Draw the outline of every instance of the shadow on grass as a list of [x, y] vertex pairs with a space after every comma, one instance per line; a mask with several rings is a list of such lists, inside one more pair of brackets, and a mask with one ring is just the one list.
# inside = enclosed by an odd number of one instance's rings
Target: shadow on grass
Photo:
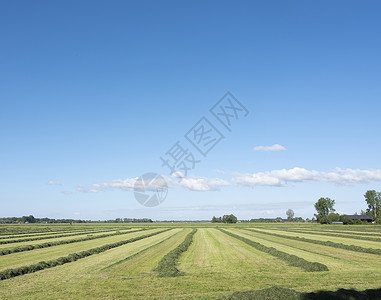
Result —
[[336, 291], [321, 291], [309, 293], [302, 293], [289, 289], [276, 286], [267, 289], [251, 291], [240, 292], [236, 292], [230, 295], [219, 298], [221, 300], [247, 300], [251, 299], [256, 300], [292, 300], [296, 299], [305, 300], [316, 300], [320, 299], [329, 300], [381, 300], [381, 289], [370, 289], [362, 291], [351, 290], [347, 289], [340, 289]]

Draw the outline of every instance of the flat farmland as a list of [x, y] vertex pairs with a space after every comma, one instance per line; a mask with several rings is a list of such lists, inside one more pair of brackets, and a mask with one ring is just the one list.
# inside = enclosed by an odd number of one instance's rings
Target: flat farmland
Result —
[[[154, 224], [85, 224], [71, 226], [63, 225], [0, 225], [0, 299], [114, 299], [118, 298], [137, 299], [262, 299], [265, 292], [271, 294], [270, 299], [296, 299], [301, 296], [305, 299], [322, 291], [352, 290], [366, 293], [373, 289], [372, 299], [380, 299], [375, 296], [381, 287], [381, 226], [330, 226], [290, 224], [238, 224], [230, 225], [218, 224]], [[279, 295], [272, 294], [275, 290]]]

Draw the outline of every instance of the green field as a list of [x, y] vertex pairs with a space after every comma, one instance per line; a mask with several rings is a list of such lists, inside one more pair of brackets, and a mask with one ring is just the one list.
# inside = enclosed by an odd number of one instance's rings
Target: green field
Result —
[[[267, 299], [262, 295], [268, 294], [269, 299], [306, 297], [313, 292], [349, 289], [366, 292], [381, 288], [381, 226], [339, 226], [308, 224], [237, 224], [233, 225], [156, 223], [152, 224], [124, 224], [24, 225], [0, 225], [0, 299], [79, 299], [113, 299], [117, 298], [138, 299], [216, 299], [220, 298], [243, 299]], [[230, 297], [234, 292], [258, 291], [249, 293], [238, 293]], [[378, 289], [370, 299], [377, 299]]]

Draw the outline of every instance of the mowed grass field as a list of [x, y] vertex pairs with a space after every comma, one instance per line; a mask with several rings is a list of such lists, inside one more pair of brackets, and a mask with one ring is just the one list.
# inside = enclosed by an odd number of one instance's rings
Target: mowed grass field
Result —
[[[232, 225], [198, 224], [108, 224], [40, 225], [0, 225], [0, 299], [7, 299], [165, 299], [217, 299], [238, 292], [266, 289], [277, 286], [305, 293], [343, 289], [367, 290], [381, 288], [381, 226], [342, 226], [307, 224], [236, 224]], [[179, 271], [174, 277], [159, 272], [157, 268], [159, 261], [164, 267], [175, 268]]]

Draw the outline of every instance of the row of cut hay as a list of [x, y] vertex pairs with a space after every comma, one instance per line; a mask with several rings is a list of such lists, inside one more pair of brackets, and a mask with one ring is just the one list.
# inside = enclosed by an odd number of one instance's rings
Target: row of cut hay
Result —
[[[295, 227], [289, 226], [291, 227], [287, 229], [293, 230], [305, 230], [318, 231], [341, 230], [339, 231], [354, 232], [375, 233], [381, 233], [381, 226], [379, 225], [345, 225], [341, 226], [335, 225], [314, 225], [316, 226], [311, 226]], [[285, 226], [278, 226], [278, 229], [286, 229], [288, 228]]]
[[63, 240], [57, 241], [48, 242], [40, 244], [18, 246], [13, 248], [0, 250], [0, 256], [2, 255], [6, 255], [14, 253], [27, 251], [55, 246], [67, 244], [74, 243], [91, 240], [108, 237], [136, 232], [146, 230], [148, 229], [144, 228], [143, 229], [139, 229], [131, 231], [125, 232], [119, 232], [119, 231], [107, 234], [97, 235], [99, 236], [94, 236], [90, 235], [85, 237], [80, 238]]
[[373, 232], [357, 232], [353, 231], [337, 230], [318, 230], [320, 231], [312, 230], [303, 230], [303, 232], [316, 232], [327, 233], [342, 234], [348, 236], [352, 236], [352, 235], [356, 236], [371, 237], [381, 237], [381, 233]]
[[108, 266], [103, 268], [102, 270], [110, 269], [111, 268], [117, 265], [124, 263], [129, 260], [130, 260], [143, 253], [148, 251], [153, 248], [163, 243], [172, 238], [175, 234], [173, 235], [171, 235], [164, 239], [141, 250], [131, 255]]
[[292, 232], [304, 234], [318, 235], [323, 236], [327, 236], [343, 238], [361, 240], [370, 241], [381, 242], [381, 238], [364, 236], [352, 235], [349, 236], [348, 234], [339, 234], [326, 232], [316, 231], [318, 232], [313, 231], [299, 230], [287, 230], [288, 232]]
[[353, 251], [357, 252], [368, 253], [372, 254], [381, 255], [381, 249], [367, 248], [359, 246], [353, 245], [348, 245], [340, 243], [337, 243], [329, 241], [323, 241], [311, 239], [306, 238], [297, 236], [291, 236], [274, 233], [267, 232], [255, 230], [256, 229], [244, 229], [246, 230], [263, 234], [265, 234], [277, 237], [282, 238], [300, 241], [315, 244], [337, 248]]
[[146, 238], [162, 233], [171, 229], [166, 229], [161, 231], [160, 231], [125, 240], [120, 241], [87, 250], [75, 253], [70, 254], [66, 256], [57, 258], [57, 259], [46, 261], [42, 261], [38, 263], [27, 266], [24, 266], [12, 269], [8, 269], [0, 272], [0, 280], [3, 280], [22, 275], [36, 272], [43, 269], [50, 268], [76, 261], [82, 258], [90, 256], [94, 254], [98, 254], [108, 250], [114, 248], [130, 243]]
[[[36, 237], [51, 236], [53, 239], [56, 235], [63, 234], [68, 234], [68, 236], [71, 234], [76, 234], [81, 232], [84, 234], [92, 234], [102, 232], [112, 231], [119, 230], [119, 228], [105, 229], [100, 230], [98, 227], [98, 229], [94, 229], [83, 231], [79, 231], [77, 230], [73, 231], [69, 230], [65, 231], [37, 233], [29, 234], [16, 235], [0, 236], [0, 240], [9, 239], [9, 240], [19, 238]], [[128, 227], [124, 228], [121, 229], [131, 229]]]
[[182, 275], [182, 273], [177, 269], [176, 265], [177, 261], [181, 255], [183, 253], [187, 251], [193, 240], [193, 237], [197, 230], [198, 229], [193, 229], [185, 238], [183, 242], [174, 249], [168, 253], [159, 261], [158, 266], [153, 270], [158, 272], [159, 277], [173, 277]]
[[281, 259], [285, 261], [288, 265], [298, 267], [303, 269], [306, 271], [311, 272], [330, 271], [326, 265], [316, 262], [311, 262], [299, 257], [276, 249], [272, 247], [268, 247], [264, 245], [246, 238], [227, 231], [222, 229], [218, 229], [221, 231], [230, 236], [240, 240], [260, 251], [264, 252], [268, 254]]
[[18, 235], [31, 234], [46, 233], [65, 232], [69, 232], [93, 230], [97, 230], [100, 228], [96, 226], [86, 227], [75, 227], [67, 225], [65, 226], [60, 226], [60, 225], [49, 227], [27, 227], [28, 225], [13, 227], [9, 225], [0, 225], [0, 236], [9, 235]]
[[[34, 237], [28, 237], [19, 239], [5, 240], [0, 240], [0, 244], [7, 244], [24, 242], [41, 240], [48, 239], [52, 239], [64, 237], [69, 237], [81, 235], [90, 234], [94, 234], [104, 232], [108, 232], [112, 230], [107, 230], [103, 229], [103, 230], [94, 231], [90, 232], [78, 232], [70, 233], [72, 232], [67, 233], [50, 235], [46, 235]], [[130, 228], [126, 228], [124, 229], [128, 229]]]

